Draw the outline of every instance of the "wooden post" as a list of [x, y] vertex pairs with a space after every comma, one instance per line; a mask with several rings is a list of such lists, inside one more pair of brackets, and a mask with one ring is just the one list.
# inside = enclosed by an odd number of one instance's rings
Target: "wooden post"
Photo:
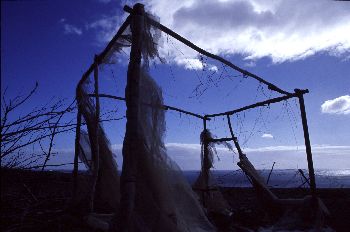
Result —
[[81, 127], [81, 121], [82, 117], [81, 112], [79, 108], [79, 101], [77, 101], [78, 108], [77, 119], [76, 131], [75, 142], [75, 154], [74, 159], [73, 178], [73, 202], [76, 202], [77, 200], [78, 178], [78, 160], [80, 149], [80, 137], [81, 131], [80, 133]]
[[207, 118], [205, 116], [203, 119], [203, 127], [205, 131], [207, 129], [207, 125], [206, 122]]
[[313, 163], [311, 147], [309, 136], [308, 126], [307, 121], [305, 106], [303, 95], [302, 91], [298, 89], [294, 89], [295, 93], [298, 94], [299, 103], [303, 129], [304, 133], [305, 144], [307, 157], [308, 167], [310, 182], [311, 193], [313, 197], [316, 197], [316, 186], [314, 170]]
[[273, 164], [268, 176], [266, 183], [268, 186], [270, 178], [273, 170], [274, 168], [274, 166], [276, 162], [273, 162]]
[[123, 162], [121, 178], [121, 203], [119, 213], [120, 211], [120, 231], [128, 231], [133, 226], [131, 220], [134, 208], [136, 194], [137, 162], [137, 155], [141, 155], [143, 144], [140, 144], [138, 125], [139, 103], [139, 94], [141, 69], [142, 47], [144, 24], [144, 5], [138, 3], [134, 5], [130, 27], [131, 27], [132, 37], [132, 42], [130, 54], [130, 60], [127, 73], [127, 84], [125, 92], [126, 104], [127, 108], [126, 115], [127, 120], [126, 127], [126, 132], [123, 144]]
[[205, 198], [208, 193], [207, 191], [209, 187], [208, 185], [209, 181], [208, 179], [209, 179], [208, 171], [205, 169], [209, 168], [206, 166], [208, 162], [208, 147], [209, 145], [207, 137], [207, 133], [208, 133], [207, 129], [206, 118], [204, 118], [203, 121], [203, 144], [203, 151], [202, 149], [203, 155], [201, 165], [201, 172], [203, 176], [204, 174], [204, 189], [201, 190], [201, 194], [203, 207], [206, 207], [206, 203]]
[[238, 142], [237, 137], [234, 136], [233, 130], [230, 118], [230, 115], [229, 114], [225, 115], [227, 116], [227, 119], [229, 127], [230, 133], [234, 142], [236, 148], [238, 152], [240, 159], [243, 155], [243, 153]]
[[90, 198], [90, 209], [92, 213], [94, 209], [94, 202], [96, 186], [98, 178], [99, 168], [99, 129], [100, 109], [99, 95], [98, 76], [98, 57], [99, 56], [95, 55], [94, 62], [94, 92], [96, 96], [96, 101], [95, 123], [94, 127], [95, 133], [93, 140], [95, 151], [93, 154], [92, 159], [93, 174], [92, 187]]

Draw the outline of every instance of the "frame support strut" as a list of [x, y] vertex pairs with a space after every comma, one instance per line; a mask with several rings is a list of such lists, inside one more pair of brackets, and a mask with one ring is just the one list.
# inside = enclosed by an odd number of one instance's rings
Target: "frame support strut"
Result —
[[299, 92], [298, 93], [288, 94], [284, 96], [280, 97], [274, 98], [260, 102], [250, 105], [234, 110], [221, 113], [204, 115], [206, 116], [204, 117], [215, 117], [228, 115], [232, 115], [249, 109], [258, 107], [265, 106], [270, 104], [275, 103], [289, 99], [295, 97], [299, 97], [299, 95], [302, 95], [309, 92], [307, 89], [305, 90], [299, 90]]
[[[181, 109], [174, 107], [166, 105], [162, 105], [161, 108], [165, 110], [171, 110], [175, 111], [189, 115], [199, 118], [203, 120], [212, 120], [209, 118], [205, 118], [204, 116], [194, 113]], [[108, 98], [122, 101], [126, 101], [126, 99], [125, 98], [112, 95], [106, 94], [100, 94], [97, 96], [104, 98]], [[89, 94], [90, 97], [96, 97], [96, 95], [94, 94]], [[150, 105], [152, 104], [145, 103], [144, 104], [152, 106]]]
[[94, 209], [94, 200], [95, 196], [96, 188], [99, 172], [99, 163], [100, 159], [99, 148], [99, 132], [100, 110], [99, 94], [98, 75], [98, 70], [99, 72], [98, 64], [99, 60], [97, 55], [95, 55], [94, 62], [94, 92], [96, 96], [95, 122], [94, 124], [95, 136], [91, 142], [94, 144], [95, 150], [95, 151], [92, 157], [93, 163], [92, 168], [93, 166], [93, 176], [90, 203], [90, 209], [92, 213]]
[[316, 187], [315, 176], [314, 171], [312, 154], [310, 141], [309, 136], [308, 126], [306, 114], [304, 99], [302, 90], [296, 89], [294, 90], [296, 95], [297, 94], [299, 100], [300, 110], [304, 135], [307, 158], [310, 183], [311, 194], [315, 199], [316, 197]]
[[[104, 50], [98, 55], [98, 59], [97, 59], [99, 63], [98, 63], [99, 65], [101, 61], [103, 61], [110, 50], [115, 42], [119, 39], [122, 34], [126, 29], [129, 25], [131, 20], [131, 16], [128, 16], [115, 35], [112, 39], [108, 44]], [[94, 63], [92, 64], [91, 64], [87, 71], [84, 73], [77, 86], [78, 89], [82, 84], [94, 70], [95, 63]]]
[[81, 125], [82, 117], [79, 105], [78, 103], [77, 123], [76, 128], [75, 147], [74, 165], [73, 172], [73, 202], [77, 202], [78, 192], [78, 173], [79, 153], [81, 149], [80, 148], [80, 143]]

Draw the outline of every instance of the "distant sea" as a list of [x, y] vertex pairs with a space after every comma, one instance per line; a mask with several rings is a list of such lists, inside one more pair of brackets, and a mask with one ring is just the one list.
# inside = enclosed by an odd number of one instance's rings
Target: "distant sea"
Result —
[[[316, 184], [318, 188], [350, 188], [350, 168], [345, 170], [316, 170], [315, 172]], [[273, 188], [286, 188], [309, 187], [308, 183], [302, 184], [306, 181], [302, 176], [298, 170], [291, 169], [283, 170], [279, 169], [272, 172], [269, 180], [268, 185]], [[215, 170], [212, 172], [214, 178], [219, 186], [226, 187], [251, 187], [251, 185], [244, 173], [240, 170], [229, 171], [221, 170]], [[198, 176], [199, 171], [184, 171], [184, 174], [191, 184], [195, 181]], [[259, 170], [259, 172], [267, 181], [270, 170]], [[308, 170], [303, 170], [306, 177], [308, 177]]]
[[[350, 169], [345, 169], [341, 170], [315, 170], [316, 181], [317, 188], [350, 188]], [[278, 169], [272, 171], [268, 184], [272, 188], [288, 188], [309, 187], [307, 183], [303, 184], [305, 182], [298, 170], [292, 169], [286, 169], [284, 170]], [[244, 173], [240, 170], [214, 170], [212, 171], [214, 179], [219, 186], [226, 187], [251, 187], [251, 185]], [[193, 184], [199, 174], [198, 170], [193, 171], [183, 171], [186, 178], [190, 184]], [[259, 170], [259, 173], [267, 180], [270, 170]], [[71, 172], [71, 170], [58, 170], [54, 170], [55, 171]], [[308, 170], [303, 170], [306, 177], [308, 177]]]

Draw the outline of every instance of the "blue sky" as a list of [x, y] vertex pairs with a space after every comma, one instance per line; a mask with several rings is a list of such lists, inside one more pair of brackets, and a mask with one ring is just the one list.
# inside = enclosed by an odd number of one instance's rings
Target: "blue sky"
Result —
[[[146, 1], [146, 9], [160, 17], [160, 22], [202, 47], [222, 56], [288, 91], [298, 88], [311, 90], [305, 97], [311, 140], [315, 148], [315, 167], [346, 168], [350, 163], [350, 52], [350, 3], [323, 1], [309, 1], [302, 4], [297, 1], [232, 1], [191, 1]], [[37, 80], [40, 88], [26, 109], [44, 104], [52, 97], [73, 99], [76, 84], [92, 61], [94, 54], [101, 52], [127, 15], [121, 10], [125, 2], [102, 0], [91, 1], [1, 1], [1, 90], [8, 86], [8, 97], [30, 90]], [[165, 64], [156, 63], [151, 66], [151, 73], [163, 89], [165, 103], [200, 113], [214, 113], [234, 109], [266, 98], [265, 94], [272, 97], [276, 95], [254, 81], [237, 76], [238, 73], [223, 67], [215, 61], [207, 60], [204, 68], [197, 53], [164, 35], [161, 41], [160, 54], [167, 60]], [[252, 160], [270, 167], [274, 159], [284, 167], [294, 168], [305, 165], [302, 154], [295, 162], [269, 154], [275, 151], [288, 157], [292, 154], [299, 154], [302, 149], [303, 140], [298, 108], [293, 100], [287, 105], [280, 104], [262, 112], [256, 110], [232, 118], [243, 147], [252, 154]], [[166, 141], [169, 146], [169, 153], [186, 169], [199, 166], [199, 134], [202, 128], [202, 122], [184, 115], [167, 111], [167, 130]], [[123, 54], [117, 64], [103, 67], [101, 71], [101, 85], [104, 92], [120, 96], [124, 94], [127, 58]], [[104, 125], [111, 141], [118, 153], [124, 132], [124, 120], [113, 124]], [[74, 140], [73, 134], [57, 137], [56, 150], [72, 151]], [[229, 136], [226, 124], [220, 118], [209, 124], [211, 131], [219, 136]], [[125, 108], [121, 102], [102, 101], [104, 109], [118, 109], [118, 115], [123, 116]], [[201, 80], [210, 87], [199, 97], [192, 93]], [[232, 161], [231, 155], [222, 150], [224, 162], [217, 165], [227, 169]], [[215, 84], [210, 84], [208, 76], [212, 78]]]

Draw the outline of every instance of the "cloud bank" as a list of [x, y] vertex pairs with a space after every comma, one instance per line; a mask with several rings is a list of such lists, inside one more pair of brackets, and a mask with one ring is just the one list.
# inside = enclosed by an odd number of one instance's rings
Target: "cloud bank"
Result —
[[[277, 146], [242, 149], [257, 169], [270, 169], [273, 162], [276, 162], [275, 169], [290, 169], [303, 168], [307, 169], [307, 162], [306, 157], [305, 148], [302, 144], [301, 146]], [[350, 161], [350, 146], [313, 145], [312, 148], [315, 169], [348, 169], [347, 165]], [[175, 160], [183, 170], [187, 170], [200, 169], [200, 144], [190, 144], [168, 143], [167, 148], [169, 156]], [[223, 147], [218, 147], [217, 149], [219, 160], [215, 157], [214, 168], [220, 170], [230, 170], [239, 168], [236, 164], [238, 161], [238, 155]]]
[[[261, 0], [192, 0], [185, 1], [179, 0], [166, 0], [162, 1], [156, 0], [143, 0], [146, 10], [159, 17], [161, 23], [170, 28], [199, 46], [213, 53], [225, 56], [230, 55], [242, 55], [248, 66], [254, 65], [254, 61], [264, 57], [269, 57], [273, 63], [300, 60], [318, 53], [325, 53], [345, 59], [350, 59], [350, 4], [340, 1], [318, 0], [301, 1], [297, 0], [277, 0], [273, 1]], [[183, 48], [180, 54], [173, 43], [164, 39], [160, 50], [160, 54], [175, 63], [188, 69], [200, 69], [207, 68], [212, 71], [216, 71], [218, 67], [209, 65], [205, 68], [198, 58], [198, 53], [188, 48]], [[100, 19], [85, 24], [85, 31], [92, 30], [97, 35], [96, 39], [99, 45], [105, 46], [115, 33], [128, 14], [118, 15], [117, 9], [113, 15], [102, 15]], [[78, 27], [65, 23], [64, 28], [65, 33], [81, 35], [83, 30]], [[125, 0], [121, 4], [122, 8], [125, 3], [131, 6], [133, 1]], [[107, 4], [111, 0], [98, 0]]]
[[[242, 149], [257, 169], [270, 169], [273, 163], [276, 162], [275, 169], [296, 169], [298, 168], [307, 169], [307, 162], [306, 158], [305, 147], [301, 145], [302, 146], [276, 146], [252, 148], [248, 148]], [[312, 148], [314, 165], [315, 169], [331, 169], [333, 170], [348, 169], [350, 161], [350, 146], [313, 145]], [[166, 146], [168, 155], [177, 163], [182, 170], [200, 170], [200, 152], [201, 148], [200, 144], [167, 143]], [[218, 170], [234, 170], [239, 168], [236, 164], [238, 161], [238, 155], [223, 147], [217, 147], [217, 157], [215, 157], [214, 166]], [[68, 163], [72, 162], [74, 155], [74, 151], [71, 149], [62, 150], [54, 150], [58, 154], [50, 159], [49, 164], [53, 164]], [[112, 145], [112, 149], [115, 154], [119, 168], [122, 166], [122, 144]], [[83, 167], [82, 163], [79, 167]]]
[[350, 114], [350, 95], [345, 95], [334, 99], [325, 101], [321, 106], [321, 111], [322, 113], [333, 114], [343, 114], [345, 115]]
[[[274, 63], [302, 59], [320, 52], [326, 52], [332, 55], [343, 56], [349, 56], [350, 42], [350, 4], [344, 2], [320, 0], [300, 1], [294, 0], [286, 1], [230, 0], [223, 1], [201, 0], [182, 1], [178, 0], [168, 1], [160, 1], [153, 0], [145, 2], [147, 8], [160, 18], [161, 23], [169, 27], [198, 45], [217, 54], [228, 55], [241, 54], [247, 59], [254, 60], [264, 57], [270, 57]], [[194, 54], [187, 52], [187, 58], [194, 58]]]

